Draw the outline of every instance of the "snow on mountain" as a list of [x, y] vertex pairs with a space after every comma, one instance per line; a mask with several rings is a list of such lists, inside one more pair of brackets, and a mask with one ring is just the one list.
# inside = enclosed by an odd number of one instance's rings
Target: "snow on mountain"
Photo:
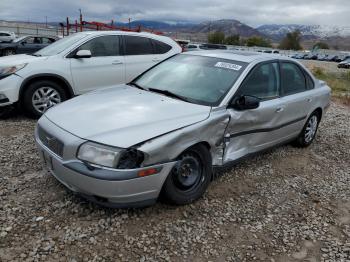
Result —
[[274, 24], [271, 25], [263, 25], [257, 28], [258, 31], [275, 39], [280, 39], [284, 37], [288, 33], [297, 30], [301, 32], [304, 37], [313, 38], [311, 37], [318, 38], [341, 37], [346, 37], [350, 36], [350, 26], [342, 26], [320, 25], [309, 25], [287, 24], [282, 25]]

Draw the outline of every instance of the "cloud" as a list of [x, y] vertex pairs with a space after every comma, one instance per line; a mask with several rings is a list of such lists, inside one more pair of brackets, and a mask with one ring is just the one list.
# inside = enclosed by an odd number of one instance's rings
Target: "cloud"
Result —
[[129, 17], [133, 20], [142, 19], [152, 20], [173, 21], [179, 20], [195, 22], [220, 19], [236, 19], [253, 26], [257, 26], [263, 24], [278, 24], [285, 23], [341, 25], [350, 26], [350, 21], [349, 17], [350, 9], [350, 0], [295, 0], [291, 1], [271, 0], [247, 0], [243, 1], [237, 0], [193, 0], [189, 1], [185, 0], [168, 1], [160, 0], [83, 0], [62, 0], [58, 1], [48, 0], [0, 0], [0, 18], [10, 20], [19, 20], [44, 21], [46, 15], [49, 21], [64, 21], [67, 16], [73, 19], [78, 18], [79, 13], [78, 9], [81, 8], [86, 20], [110, 21], [112, 18], [116, 21], [127, 21]]

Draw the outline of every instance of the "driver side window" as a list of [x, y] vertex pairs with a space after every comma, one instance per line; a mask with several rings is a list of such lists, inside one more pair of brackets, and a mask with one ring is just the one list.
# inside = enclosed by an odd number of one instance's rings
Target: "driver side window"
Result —
[[118, 56], [120, 55], [119, 48], [119, 37], [114, 35], [110, 35], [108, 36], [103, 36], [95, 38], [87, 42], [80, 46], [78, 50], [90, 50], [92, 57], [97, 57], [114, 56]]
[[253, 70], [247, 77], [238, 91], [238, 95], [244, 95], [253, 96], [258, 98], [262, 100], [267, 100], [275, 98], [279, 96], [279, 86], [280, 84], [278, 63], [277, 62], [273, 63], [268, 63], [260, 65], [253, 69]]

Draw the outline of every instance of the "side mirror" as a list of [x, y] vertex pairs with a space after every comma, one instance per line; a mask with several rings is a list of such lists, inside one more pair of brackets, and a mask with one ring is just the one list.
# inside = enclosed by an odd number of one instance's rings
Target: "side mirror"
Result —
[[236, 97], [238, 98], [232, 100], [230, 107], [237, 110], [241, 111], [244, 110], [255, 109], [259, 107], [260, 103], [260, 99], [256, 97], [247, 95], [243, 95], [239, 97]]
[[90, 50], [79, 50], [75, 55], [74, 57], [77, 58], [90, 58], [92, 55]]
[[28, 43], [26, 41], [22, 41], [21, 44], [24, 45]]

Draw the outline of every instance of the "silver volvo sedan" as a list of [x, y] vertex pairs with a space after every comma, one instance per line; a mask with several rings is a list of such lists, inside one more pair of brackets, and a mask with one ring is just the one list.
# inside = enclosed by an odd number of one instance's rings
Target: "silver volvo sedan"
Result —
[[314, 139], [321, 119], [330, 103], [330, 88], [323, 82], [316, 79], [304, 66], [293, 60], [286, 57], [257, 53], [222, 51], [198, 51], [176, 55], [148, 70], [128, 84], [93, 92], [74, 98], [47, 111], [39, 120], [35, 134], [36, 141], [45, 164], [57, 180], [73, 191], [92, 201], [111, 207], [126, 207], [150, 205], [161, 196], [171, 204], [185, 204], [190, 203], [202, 196], [211, 181], [213, 168], [227, 165], [256, 152], [284, 143], [291, 142], [300, 147], [308, 147]]

